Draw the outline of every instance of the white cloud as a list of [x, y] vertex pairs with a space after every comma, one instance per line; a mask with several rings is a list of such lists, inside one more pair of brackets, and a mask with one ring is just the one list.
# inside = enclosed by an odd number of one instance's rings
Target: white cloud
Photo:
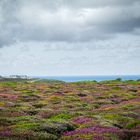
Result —
[[99, 41], [83, 42], [75, 44], [74, 42], [70, 43], [66, 42], [53, 42], [55, 43], [49, 42], [29, 42], [27, 43], [19, 42], [16, 44], [9, 47], [5, 47], [0, 49], [0, 68], [1, 74], [17, 74], [40, 75], [80, 75], [85, 74], [89, 75], [96, 74], [139, 74], [140, 68], [139, 64], [140, 52], [140, 46], [139, 48], [140, 41], [138, 36], [132, 35], [118, 35], [117, 37], [109, 40], [102, 41], [98, 40]]
[[0, 1], [0, 74], [18, 74], [41, 75], [56, 75], [97, 74], [138, 74], [140, 70], [139, 62], [140, 56], [140, 40], [139, 42], [140, 34], [140, 4], [139, 0], [108, 0], [104, 1], [100, 0], [97, 1], [93, 0], [54, 0], [56, 1], [48, 0], [8, 0]]

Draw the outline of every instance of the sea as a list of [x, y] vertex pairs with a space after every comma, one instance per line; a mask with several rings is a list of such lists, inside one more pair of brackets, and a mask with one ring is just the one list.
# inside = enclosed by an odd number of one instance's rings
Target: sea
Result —
[[53, 80], [58, 80], [67, 82], [71, 82], [84, 81], [91, 81], [95, 80], [99, 82], [100, 81], [110, 80], [114, 80], [118, 78], [121, 78], [123, 80], [138, 80], [140, 79], [140, 75], [95, 75], [97, 76], [93, 75], [95, 76], [36, 76], [36, 78], [48, 79]]

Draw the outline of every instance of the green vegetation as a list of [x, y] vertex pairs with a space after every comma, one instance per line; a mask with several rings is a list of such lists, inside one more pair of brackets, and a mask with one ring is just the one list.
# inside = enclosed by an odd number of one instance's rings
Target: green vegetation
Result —
[[134, 81], [130, 80], [126, 81], [123, 81], [119, 78], [115, 80], [98, 82], [94, 81], [84, 81], [68, 83], [58, 81], [42, 79], [16, 80], [13, 81], [8, 79], [0, 81], [0, 140], [136, 140], [140, 139], [140, 80]]

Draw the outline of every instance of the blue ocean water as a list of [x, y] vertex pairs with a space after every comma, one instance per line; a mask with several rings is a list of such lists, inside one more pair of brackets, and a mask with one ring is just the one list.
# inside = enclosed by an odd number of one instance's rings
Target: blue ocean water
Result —
[[100, 75], [98, 76], [37, 76], [37, 78], [47, 79], [58, 80], [68, 82], [84, 81], [86, 80], [90, 81], [94, 80], [99, 81], [110, 80], [114, 80], [118, 78], [121, 78], [123, 80], [136, 80], [140, 79], [140, 75], [106, 75], [102, 76]]

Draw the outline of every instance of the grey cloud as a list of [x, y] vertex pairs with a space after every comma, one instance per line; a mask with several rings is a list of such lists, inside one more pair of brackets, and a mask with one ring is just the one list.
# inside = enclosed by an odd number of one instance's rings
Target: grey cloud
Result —
[[70, 5], [72, 7], [80, 7], [78, 8], [83, 7], [83, 8], [86, 7], [91, 7], [89, 8], [96, 7], [104, 7], [108, 6], [106, 7], [111, 6], [123, 6], [130, 5], [134, 3], [139, 2], [139, 0], [104, 0], [106, 1], [100, 0], [74, 0], [68, 1], [70, 0], [64, 0], [66, 5]]
[[22, 5], [27, 5], [25, 4], [32, 5], [33, 5], [33, 3], [36, 5], [38, 5], [42, 7], [44, 7], [52, 11], [57, 9], [61, 7], [79, 8], [97, 8], [102, 7], [115, 6], [113, 7], [120, 6], [126, 6], [131, 5], [135, 3], [137, 3], [140, 1], [138, 0], [104, 0], [106, 1], [100, 0], [54, 0], [56, 1], [48, 0], [40, 0], [38, 3], [38, 0], [23, 0], [25, 1], [21, 1]]
[[13, 43], [18, 40], [22, 42], [33, 41], [41, 41], [60, 42], [64, 41], [67, 42], [78, 42], [94, 40], [102, 40], [109, 39], [113, 37], [118, 33], [133, 32], [135, 29], [135, 33], [137, 33], [137, 29], [140, 28], [140, 16], [139, 12], [140, 6], [139, 0], [105, 0], [107, 1], [99, 0], [98, 1], [92, 0], [58, 0], [54, 1], [50, 0], [16, 0], [2, 0], [0, 3], [0, 33], [1, 31], [0, 38], [0, 47], [8, 45]]

